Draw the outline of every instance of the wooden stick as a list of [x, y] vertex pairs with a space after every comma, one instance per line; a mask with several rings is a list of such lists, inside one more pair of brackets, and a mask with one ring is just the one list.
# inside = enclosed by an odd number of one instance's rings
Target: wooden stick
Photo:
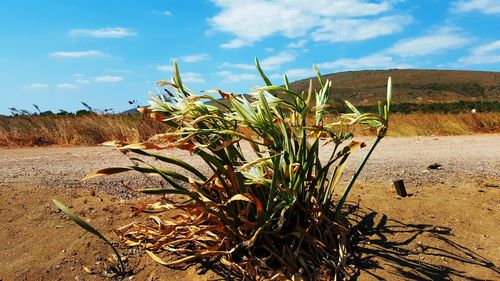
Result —
[[406, 197], [407, 195], [406, 189], [404, 183], [402, 179], [401, 179], [393, 182], [396, 190], [397, 194], [402, 197]]

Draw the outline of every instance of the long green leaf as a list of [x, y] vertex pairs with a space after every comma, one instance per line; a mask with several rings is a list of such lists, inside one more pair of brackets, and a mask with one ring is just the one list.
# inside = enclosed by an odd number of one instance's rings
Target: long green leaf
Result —
[[205, 181], [207, 179], [198, 169], [187, 163], [181, 160], [171, 157], [154, 153], [153, 153], [138, 149], [133, 149], [129, 150], [137, 154], [154, 157], [155, 158], [166, 163], [173, 164], [185, 169], [192, 173], [200, 178], [200, 179]]
[[55, 199], [53, 199], [53, 202], [59, 210], [60, 210], [70, 219], [78, 225], [87, 231], [95, 235], [108, 244], [112, 249], [116, 256], [116, 260], [118, 261], [121, 273], [123, 274], [127, 271], [126, 270], [121, 257], [117, 250], [116, 249], [108, 239], [98, 231], [90, 225], [81, 219], [62, 203]]
[[89, 174], [82, 179], [82, 181], [83, 181], [97, 177], [106, 176], [114, 174], [116, 174], [130, 171], [133, 169], [129, 167], [111, 167], [109, 168], [105, 168]]
[[[262, 78], [266, 84], [268, 86], [272, 86], [272, 84], [271, 82], [265, 74], [261, 67], [258, 59], [256, 57], [255, 59], [255, 63], [256, 67]], [[269, 92], [273, 94], [271, 91]], [[276, 94], [275, 96], [277, 96]]]
[[352, 177], [345, 189], [337, 205], [333, 215], [334, 219], [338, 216], [349, 193], [357, 178], [361, 172], [364, 167], [364, 166], [374, 150], [382, 138], [378, 136], [376, 140], [373, 144], [368, 152], [365, 156], [355, 172]]

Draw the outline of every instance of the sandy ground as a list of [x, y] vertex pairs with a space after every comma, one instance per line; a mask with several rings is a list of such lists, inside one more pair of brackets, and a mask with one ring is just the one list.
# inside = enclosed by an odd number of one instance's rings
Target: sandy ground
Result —
[[[362, 235], [358, 242], [358, 251], [362, 254], [358, 262], [361, 270], [357, 280], [500, 280], [500, 236], [497, 231], [500, 217], [500, 136], [471, 136], [467, 137], [436, 137], [386, 138], [379, 146], [366, 166], [350, 196], [351, 217], [357, 229]], [[129, 160], [114, 149], [102, 147], [46, 147], [42, 148], [0, 149], [0, 252], [2, 256], [0, 263], [0, 280], [97, 280], [102, 278], [83, 272], [83, 265], [95, 270], [102, 268], [109, 256], [108, 248], [68, 220], [52, 206], [51, 198], [57, 198], [68, 205], [78, 214], [113, 240], [118, 240], [111, 230], [139, 218], [131, 218], [132, 208], [148, 198], [139, 198], [123, 189], [120, 182], [126, 181], [132, 184], [154, 185], [138, 175], [119, 176], [97, 179], [82, 183], [80, 179], [88, 173], [103, 167], [129, 165]], [[122, 252], [126, 253], [136, 274], [127, 279], [134, 280], [211, 280], [218, 277], [212, 273], [205, 273], [196, 265], [184, 270], [174, 270], [157, 265], [141, 252], [120, 246]], [[396, 195], [391, 182], [397, 179], [404, 179], [410, 197], [401, 198]], [[180, 151], [168, 151], [170, 155], [181, 157], [208, 172], [199, 160]], [[367, 149], [354, 153], [348, 175]], [[428, 165], [440, 163], [441, 169], [429, 169]]]

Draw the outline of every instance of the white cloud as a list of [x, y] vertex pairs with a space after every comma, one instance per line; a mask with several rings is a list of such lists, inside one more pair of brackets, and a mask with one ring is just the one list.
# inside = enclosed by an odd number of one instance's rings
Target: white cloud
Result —
[[69, 35], [73, 37], [83, 37], [104, 38], [121, 38], [128, 37], [137, 36], [137, 32], [133, 30], [128, 28], [118, 27], [105, 27], [107, 28], [93, 29], [74, 29], [69, 31]]
[[81, 84], [89, 84], [90, 82], [89, 80], [83, 79], [79, 79], [75, 80], [76, 83]]
[[[275, 55], [269, 56], [259, 61], [261, 67], [266, 70], [270, 70], [279, 69], [282, 64], [289, 62], [294, 61], [296, 56], [289, 52], [284, 51]], [[245, 70], [256, 70], [256, 66], [253, 64], [234, 63], [225, 62], [220, 66], [223, 67], [235, 68]]]
[[52, 57], [59, 58], [73, 58], [92, 57], [99, 57], [106, 56], [106, 54], [100, 51], [94, 50], [90, 50], [88, 51], [61, 51], [55, 52], [48, 54]]
[[29, 87], [29, 88], [33, 89], [37, 89], [48, 88], [49, 86], [48, 84], [44, 83], [33, 83], [27, 87]]
[[201, 75], [202, 74], [191, 72], [184, 72], [186, 73], [181, 73], [181, 78], [183, 82], [190, 83], [202, 83], [206, 81]]
[[459, 1], [453, 2], [451, 7], [452, 11], [460, 13], [472, 12], [473, 11], [478, 11], [485, 14], [500, 14], [500, 2], [497, 0], [463, 0]]
[[391, 56], [385, 54], [378, 53], [358, 58], [343, 58], [330, 62], [326, 62], [317, 64], [317, 67], [321, 70], [326, 69], [330, 69], [340, 71], [352, 70], [375, 69], [403, 68], [411, 68], [412, 66], [407, 64], [403, 64], [395, 62]]
[[217, 75], [223, 77], [223, 83], [233, 83], [243, 81], [254, 81], [259, 79], [259, 77], [255, 74], [244, 73], [240, 74], [236, 74], [230, 71], [220, 71], [216, 73]]
[[[326, 33], [336, 18], [345, 20], [367, 16], [375, 16], [390, 10], [392, 1], [382, 1], [375, 3], [365, 0], [338, 0], [334, 1], [326, 0], [307, 1], [297, 0], [257, 0], [253, 1], [239, 0], [211, 0], [221, 11], [216, 15], [208, 20], [214, 30], [233, 34], [237, 37], [230, 42], [220, 45], [224, 48], [238, 48], [252, 43], [273, 35], [279, 35], [291, 38], [306, 36], [310, 32], [318, 31], [322, 34]], [[391, 26], [391, 28], [384, 27], [384, 32], [377, 32], [377, 36], [401, 30]], [[363, 21], [357, 21], [360, 26], [354, 27], [355, 22], [350, 23], [351, 29], [358, 30], [362, 28]], [[259, 11], [259, 15], [255, 17], [255, 11]], [[331, 41], [331, 37], [327, 37], [326, 41]], [[319, 36], [317, 40], [323, 40]]]
[[313, 32], [311, 36], [314, 41], [344, 42], [365, 40], [402, 31], [404, 26], [412, 22], [412, 17], [408, 16], [390, 16], [373, 19], [341, 19], [329, 21], [325, 21], [322, 26]]
[[282, 64], [293, 61], [295, 60], [295, 56], [292, 54], [288, 52], [281, 52], [276, 55], [271, 56], [267, 57], [259, 62], [262, 68], [264, 69], [271, 70], [280, 68]]
[[156, 67], [157, 69], [157, 70], [161, 71], [165, 71], [169, 72], [172, 71], [172, 66], [170, 65], [160, 65]]
[[225, 62], [220, 66], [224, 67], [228, 67], [241, 69], [248, 70], [252, 70], [256, 69], [255, 65], [251, 64], [235, 63], [231, 63]]
[[274, 48], [268, 48], [270, 47], [264, 49], [266, 50], [264, 51], [269, 52], [273, 52], [274, 50]]
[[189, 63], [193, 63], [208, 59], [209, 57], [209, 55], [204, 53], [199, 53], [201, 54], [195, 54], [183, 56], [175, 58], [172, 58], [171, 61], [176, 61]]
[[315, 76], [316, 75], [314, 70], [311, 66], [311, 68], [303, 68], [291, 69], [286, 71], [286, 74], [289, 79], [302, 79]]
[[307, 42], [308, 41], [304, 39], [300, 39], [300, 40], [293, 42], [292, 42], [287, 45], [287, 48], [300, 48], [304, 46]]
[[272, 73], [274, 74], [267, 75], [267, 77], [274, 80], [278, 79], [282, 79], [283, 77], [283, 75], [278, 73]]
[[95, 82], [118, 82], [123, 80], [123, 77], [119, 76], [117, 76], [103, 75], [105, 76], [101, 76], [95, 77]]
[[413, 38], [405, 39], [395, 43], [392, 47], [387, 50], [387, 52], [402, 57], [410, 57], [430, 55], [443, 52], [445, 50], [461, 48], [470, 43], [470, 39], [462, 35], [453, 32], [450, 29], [444, 28], [431, 34]]
[[167, 16], [171, 16], [173, 15], [171, 11], [167, 10], [154, 10], [150, 12], [155, 15]]
[[[181, 78], [183, 82], [190, 83], [202, 83], [207, 81], [202, 77], [202, 75], [201, 74], [193, 72], [182, 72], [181, 74]], [[157, 66], [157, 69], [161, 71], [165, 71], [170, 72], [172, 71], [172, 66], [168, 65], [160, 65], [162, 66]]]
[[107, 68], [104, 70], [108, 72], [121, 73], [126, 74], [130, 74], [134, 73], [134, 71], [129, 69], [119, 69], [111, 68]]
[[61, 83], [63, 84], [59, 84], [55, 87], [59, 88], [64, 89], [72, 89], [77, 88], [77, 86], [73, 84], [67, 83]]
[[229, 49], [239, 48], [243, 46], [250, 45], [251, 43], [247, 41], [239, 39], [234, 39], [230, 41], [231, 42], [221, 44], [220, 47], [224, 48]]
[[459, 63], [463, 65], [486, 64], [500, 63], [500, 39], [491, 43], [480, 46], [472, 49], [470, 55], [459, 59]]
[[216, 72], [216, 75], [220, 76], [225, 77], [229, 76], [233, 74], [231, 71], [223, 70], [225, 71], [222, 71]]

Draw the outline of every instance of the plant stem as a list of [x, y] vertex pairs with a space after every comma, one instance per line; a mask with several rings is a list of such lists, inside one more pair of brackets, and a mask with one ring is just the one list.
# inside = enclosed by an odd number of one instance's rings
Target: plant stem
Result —
[[126, 272], [126, 268], [124, 264], [123, 263], [121, 256], [116, 249], [112, 244], [111, 242], [107, 241], [106, 241], [111, 247], [114, 252], [116, 256], [116, 258], [119, 264], [121, 274], [125, 274]]
[[343, 193], [338, 203], [334, 213], [333, 216], [333, 220], [337, 217], [341, 210], [348, 194], [349, 194], [350, 190], [354, 184], [356, 180], [370, 156], [379, 142], [383, 137], [377, 137], [376, 141], [374, 142], [369, 151], [365, 156], [364, 158], [358, 167], [358, 168], [352, 177], [346, 188]]

